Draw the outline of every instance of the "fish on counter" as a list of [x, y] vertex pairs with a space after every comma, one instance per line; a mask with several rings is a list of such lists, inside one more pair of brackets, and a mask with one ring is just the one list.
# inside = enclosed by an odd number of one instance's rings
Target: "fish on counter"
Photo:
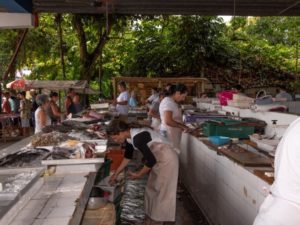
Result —
[[44, 126], [46, 127], [42, 128], [42, 132], [45, 133], [49, 133], [55, 131], [61, 132], [62, 133], [66, 133], [71, 131], [70, 127], [63, 125], [47, 125], [49, 126]]
[[10, 154], [0, 160], [0, 167], [7, 168], [29, 167], [40, 166], [41, 164], [41, 160], [46, 157], [49, 153], [49, 150], [40, 148], [41, 149], [26, 149], [22, 151], [12, 154]]
[[47, 146], [55, 146], [61, 143], [62, 142], [72, 138], [67, 134], [55, 131], [48, 133], [39, 133], [34, 135], [32, 140], [30, 144], [31, 144], [32, 147]]

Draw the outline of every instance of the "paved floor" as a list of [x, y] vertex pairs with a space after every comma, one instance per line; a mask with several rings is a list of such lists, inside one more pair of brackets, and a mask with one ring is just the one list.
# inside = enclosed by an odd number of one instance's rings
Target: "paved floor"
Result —
[[1, 141], [0, 142], [0, 151], [6, 148], [20, 140], [21, 139], [17, 139], [15, 140], [9, 140], [5, 142]]
[[[177, 196], [177, 203], [176, 218], [176, 222], [170, 223], [172, 222], [164, 223], [164, 225], [209, 225], [205, 217], [194, 201], [189, 194], [185, 188], [180, 185], [179, 190]], [[138, 222], [128, 222], [123, 221], [122, 220], [121, 225], [130, 225], [141, 224]]]

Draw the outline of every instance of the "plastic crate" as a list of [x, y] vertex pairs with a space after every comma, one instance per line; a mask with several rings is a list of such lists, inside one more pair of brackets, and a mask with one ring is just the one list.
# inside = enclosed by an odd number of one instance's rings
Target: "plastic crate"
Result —
[[250, 126], [243, 122], [234, 120], [226, 119], [216, 119], [214, 120], [206, 121], [202, 126], [204, 135], [209, 136], [224, 136], [232, 138], [249, 138], [249, 135], [253, 134], [255, 129], [255, 127], [254, 126]]
[[123, 195], [121, 194], [113, 201], [115, 202], [113, 202], [115, 206], [116, 216], [116, 225], [122, 224], [121, 223], [121, 213], [122, 211], [121, 202]]
[[123, 160], [124, 158], [124, 150], [114, 149], [109, 150], [106, 154], [106, 158], [111, 160], [111, 162], [110, 171], [114, 171], [117, 170], [117, 169]]
[[98, 171], [95, 179], [95, 183], [98, 183], [106, 177], [110, 175], [110, 171], [111, 161], [110, 159], [106, 159], [104, 163], [103, 163]]
[[231, 139], [229, 137], [221, 136], [209, 136], [209, 141], [215, 145], [219, 145], [217, 146], [227, 144], [229, 143]]

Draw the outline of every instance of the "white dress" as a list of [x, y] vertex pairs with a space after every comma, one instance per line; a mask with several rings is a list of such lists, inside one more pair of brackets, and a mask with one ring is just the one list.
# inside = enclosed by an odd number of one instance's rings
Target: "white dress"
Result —
[[177, 122], [182, 123], [182, 113], [181, 109], [177, 103], [170, 97], [165, 97], [161, 102], [159, 107], [159, 111], [161, 119], [161, 124], [160, 129], [162, 133], [166, 133], [168, 139], [173, 142], [175, 147], [179, 149], [180, 149], [180, 146], [182, 131], [180, 128], [168, 126], [165, 120], [164, 115], [166, 111], [170, 111], [172, 112], [173, 120]]
[[116, 108], [117, 112], [119, 112], [120, 115], [128, 115], [129, 107], [128, 103], [130, 98], [130, 96], [128, 92], [126, 91], [122, 91], [124, 92], [121, 92], [119, 96], [117, 98], [117, 102], [122, 102], [127, 101], [127, 105], [123, 105], [117, 104]]
[[291, 124], [284, 134], [284, 135], [277, 148], [275, 158], [275, 180], [271, 188], [271, 193], [265, 200], [261, 206], [254, 223], [256, 225], [300, 225], [300, 143], [299, 139], [300, 131], [300, 117]]
[[[35, 134], [42, 131], [42, 128], [45, 127], [41, 125], [41, 123], [40, 119], [38, 115], [41, 110], [44, 110], [40, 107], [39, 106], [35, 112]], [[47, 113], [45, 111], [46, 117], [46, 126], [51, 125], [51, 120]]]

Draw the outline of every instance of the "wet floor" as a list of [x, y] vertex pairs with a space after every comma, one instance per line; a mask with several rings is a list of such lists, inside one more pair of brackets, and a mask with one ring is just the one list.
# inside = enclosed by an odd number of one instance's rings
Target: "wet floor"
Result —
[[[141, 180], [134, 180], [126, 179], [125, 184], [125, 189], [121, 205], [122, 210], [121, 213], [121, 225], [131, 225], [140, 224], [143, 220], [144, 216], [144, 191], [147, 178], [146, 177]], [[177, 194], [176, 222], [170, 223], [164, 223], [164, 225], [209, 225], [204, 215], [199, 208], [183, 185], [179, 183]]]
[[[204, 215], [194, 201], [183, 185], [179, 185], [178, 189], [177, 200], [176, 221], [176, 222], [172, 224], [176, 225], [209, 225], [209, 224]], [[173, 223], [168, 223], [165, 225], [170, 225]]]

